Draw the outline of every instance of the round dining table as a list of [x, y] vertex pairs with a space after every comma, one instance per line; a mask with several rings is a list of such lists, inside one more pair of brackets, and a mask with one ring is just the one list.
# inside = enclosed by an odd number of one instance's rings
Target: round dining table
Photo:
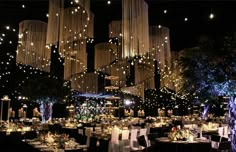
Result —
[[161, 138], [157, 138], [156, 141], [155, 148], [157, 152], [209, 152], [211, 148], [211, 144], [209, 140], [203, 139], [197, 139], [193, 141], [171, 141], [168, 137], [165, 137]]

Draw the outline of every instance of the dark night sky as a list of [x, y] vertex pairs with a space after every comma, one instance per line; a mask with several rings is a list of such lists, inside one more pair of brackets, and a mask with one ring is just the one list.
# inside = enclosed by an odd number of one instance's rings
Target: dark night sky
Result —
[[[149, 19], [150, 25], [159, 25], [165, 26], [170, 28], [171, 42], [171, 46], [172, 50], [180, 50], [187, 47], [192, 47], [196, 45], [198, 37], [203, 34], [210, 35], [214, 37], [223, 33], [228, 32], [236, 31], [236, 1], [200, 1], [202, 0], [194, 1], [190, 0], [188, 1], [184, 1], [174, 0], [170, 1], [156, 0], [147, 0], [149, 7]], [[47, 21], [46, 15], [48, 11], [48, 0], [0, 0], [0, 32], [5, 30], [5, 26], [9, 25], [13, 27], [18, 28], [18, 23], [23, 20], [32, 19], [38, 19], [43, 21]], [[117, 19], [121, 19], [121, 0], [111, 0], [111, 5], [107, 5], [107, 0], [91, 0], [91, 9], [95, 15], [95, 39], [97, 42], [106, 41], [108, 36], [108, 24], [110, 20]], [[214, 13], [215, 17], [213, 20], [208, 19], [211, 12]], [[188, 17], [188, 21], [184, 22], [184, 17]], [[22, 8], [22, 4], [24, 4], [26, 8]], [[166, 14], [162, 11], [167, 10]]]

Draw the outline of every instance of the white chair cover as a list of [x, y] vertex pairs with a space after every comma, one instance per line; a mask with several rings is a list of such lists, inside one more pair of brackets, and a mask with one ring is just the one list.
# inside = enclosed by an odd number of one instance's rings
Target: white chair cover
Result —
[[139, 150], [137, 138], [138, 129], [131, 129], [130, 144], [131, 151], [132, 150]]
[[89, 147], [90, 143], [90, 137], [93, 130], [93, 128], [92, 127], [89, 127], [85, 128], [85, 136], [87, 136], [86, 143], [87, 147]]
[[119, 128], [115, 128], [117, 127], [113, 128], [111, 136], [111, 142], [110, 140], [109, 145], [108, 152], [119, 152], [120, 148], [119, 147], [119, 135], [120, 131]]
[[221, 136], [219, 141], [212, 141], [211, 139], [211, 147], [214, 149], [218, 149], [221, 141]]
[[128, 140], [129, 138], [129, 130], [122, 130], [122, 138], [120, 139], [124, 140]]
[[122, 135], [121, 140], [119, 145], [120, 147], [120, 152], [130, 152], [131, 148], [129, 142], [129, 135], [130, 131], [128, 130], [122, 130]]
[[140, 136], [144, 135], [142, 136], [144, 136], [148, 147], [150, 146], [150, 142], [148, 141], [147, 132], [147, 128], [144, 128], [140, 129], [139, 137]]
[[83, 135], [83, 129], [78, 129], [78, 134], [79, 134]]
[[218, 131], [219, 136], [224, 136], [224, 127], [220, 127], [219, 126]]

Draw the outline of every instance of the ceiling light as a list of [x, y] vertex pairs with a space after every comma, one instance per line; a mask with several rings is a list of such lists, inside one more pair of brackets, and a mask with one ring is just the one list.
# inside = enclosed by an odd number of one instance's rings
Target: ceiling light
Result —
[[109, 0], [107, 2], [108, 5], [111, 4], [111, 1]]
[[186, 17], [185, 16], [184, 21], [188, 21], [188, 18]]
[[164, 14], [168, 13], [167, 12], [167, 10], [164, 10]]

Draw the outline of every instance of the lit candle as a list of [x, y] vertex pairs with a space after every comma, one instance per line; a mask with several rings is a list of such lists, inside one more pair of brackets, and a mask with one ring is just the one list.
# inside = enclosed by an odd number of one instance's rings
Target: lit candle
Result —
[[26, 112], [24, 110], [23, 115], [23, 117], [26, 118]]
[[15, 111], [12, 111], [12, 118], [15, 118]]

